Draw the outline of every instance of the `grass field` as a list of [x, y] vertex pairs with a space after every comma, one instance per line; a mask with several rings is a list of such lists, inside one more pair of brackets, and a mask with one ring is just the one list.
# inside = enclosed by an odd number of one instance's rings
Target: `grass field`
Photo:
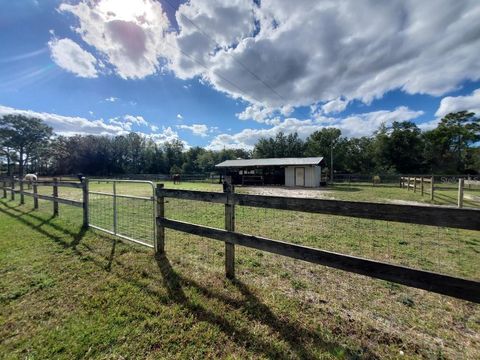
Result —
[[[7, 358], [135, 358], [202, 358], [206, 357], [241, 358], [427, 358], [477, 359], [480, 355], [480, 306], [434, 294], [240, 247], [236, 249], [237, 281], [226, 281], [223, 274], [223, 244], [171, 231], [166, 234], [166, 257], [155, 259], [149, 249], [113, 239], [96, 231], [81, 229], [81, 209], [60, 205], [60, 218], [51, 218], [51, 203], [42, 202], [39, 211], [31, 211], [31, 200], [27, 197], [27, 204], [21, 207], [15, 202], [4, 200], [0, 202], [0, 351]], [[368, 220], [242, 207], [237, 207], [237, 231], [353, 254], [479, 280], [480, 240], [477, 232]], [[169, 199], [166, 205], [166, 217], [223, 228], [223, 205]], [[329, 196], [339, 199], [378, 201], [421, 201], [421, 195], [397, 188], [359, 186], [355, 187], [336, 186]], [[126, 227], [140, 232], [145, 225], [132, 218], [132, 204], [126, 202], [119, 205], [124, 213]], [[219, 184], [184, 183], [176, 187], [198, 190], [221, 191]], [[121, 193], [148, 196], [148, 187], [123, 185], [116, 189]], [[60, 196], [80, 198], [77, 189], [61, 189]], [[109, 191], [111, 184], [90, 184], [93, 191]]]

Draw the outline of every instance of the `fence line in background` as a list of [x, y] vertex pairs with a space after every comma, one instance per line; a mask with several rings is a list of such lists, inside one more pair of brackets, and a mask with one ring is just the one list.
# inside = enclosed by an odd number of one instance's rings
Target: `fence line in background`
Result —
[[307, 212], [408, 223], [451, 227], [480, 231], [480, 211], [473, 209], [461, 209], [450, 207], [416, 206], [315, 199], [278, 197], [254, 195], [235, 194], [233, 188], [226, 188], [224, 193], [164, 189], [160, 184], [156, 191], [158, 199], [172, 198], [225, 204], [225, 230], [169, 219], [168, 214], [164, 214], [164, 209], [158, 214], [157, 221], [158, 234], [162, 234], [162, 245], [165, 241], [164, 232], [166, 228], [225, 242], [225, 272], [227, 277], [231, 278], [235, 277], [234, 266], [234, 246], [239, 245], [352, 272], [409, 286], [480, 303], [480, 282], [412, 268], [333, 252], [246, 234], [235, 232], [235, 205]]
[[[429, 190], [430, 196], [430, 200], [433, 201], [434, 199], [435, 189], [441, 189], [440, 187], [435, 188], [434, 183], [434, 176], [429, 177], [420, 177], [400, 176], [400, 188], [407, 188], [407, 192], [408, 191], [413, 188], [413, 192], [417, 192], [417, 187], [418, 183], [421, 191], [421, 196], [425, 196], [424, 195], [426, 191], [425, 184], [430, 182]], [[469, 175], [468, 177], [458, 177], [457, 206], [459, 208], [463, 208], [464, 204], [464, 195], [465, 185], [469, 190], [473, 186], [480, 187], [480, 180], [471, 180]]]
[[422, 176], [418, 177], [402, 176], [400, 178], [400, 188], [407, 188], [407, 192], [408, 191], [413, 188], [413, 192], [416, 193], [417, 191], [417, 185], [419, 185], [421, 196], [423, 196], [427, 193], [427, 189], [426, 184], [431, 184], [428, 187], [428, 192], [430, 195], [430, 200], [433, 201], [434, 199], [435, 187], [434, 182], [435, 182], [433, 174], [431, 177], [426, 177]]
[[[10, 180], [10, 186], [7, 186], [8, 182], [5, 180], [1, 181], [2, 186], [0, 187], [3, 191], [3, 198], [7, 198], [7, 192], [11, 191], [11, 201], [15, 200], [15, 194], [20, 194], [20, 204], [24, 205], [24, 197], [27, 196], [33, 197], [34, 209], [38, 209], [39, 206], [38, 199], [53, 202], [53, 216], [59, 216], [59, 204], [69, 205], [83, 208], [83, 225], [88, 227], [88, 182], [85, 178], [82, 183], [72, 182], [62, 182], [55, 178], [51, 181], [41, 181], [31, 182], [23, 180]], [[82, 189], [82, 201], [79, 201], [58, 197], [58, 187], [79, 188], [77, 189]], [[38, 188], [43, 186], [48, 187], [52, 186], [52, 196], [46, 195], [38, 194]], [[32, 187], [32, 192], [25, 191], [24, 186], [26, 184]], [[19, 185], [19, 190], [16, 189], [17, 182]]]

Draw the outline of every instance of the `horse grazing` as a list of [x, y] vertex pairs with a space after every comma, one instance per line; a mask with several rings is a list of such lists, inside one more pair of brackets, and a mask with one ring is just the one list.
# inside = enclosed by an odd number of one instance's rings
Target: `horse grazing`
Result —
[[38, 179], [36, 174], [28, 174], [24, 176], [24, 181], [28, 182], [28, 189], [32, 189], [31, 188], [32, 183], [37, 182]]
[[174, 184], [180, 184], [180, 179], [181, 181], [180, 174], [174, 174], [173, 176], [173, 180]]

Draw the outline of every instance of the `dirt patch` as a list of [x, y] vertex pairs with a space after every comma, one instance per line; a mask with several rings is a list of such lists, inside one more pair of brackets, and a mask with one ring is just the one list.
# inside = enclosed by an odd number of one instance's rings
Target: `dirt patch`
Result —
[[471, 200], [471, 201], [480, 202], [480, 196], [473, 195], [465, 193], [464, 194], [464, 199]]
[[388, 202], [393, 204], [406, 205], [412, 205], [429, 206], [433, 206], [435, 205], [421, 202], [414, 201], [400, 200], [395, 199], [393, 200], [389, 200]]
[[244, 187], [238, 188], [238, 192], [250, 194], [254, 195], [277, 196], [289, 197], [310, 198], [330, 199], [334, 199], [334, 197], [331, 189], [316, 189], [298, 188], [275, 186], [276, 187], [270, 186], [260, 186], [256, 187]]

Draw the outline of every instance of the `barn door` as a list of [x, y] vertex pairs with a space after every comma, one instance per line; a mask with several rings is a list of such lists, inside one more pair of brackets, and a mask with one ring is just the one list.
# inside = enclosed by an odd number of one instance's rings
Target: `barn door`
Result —
[[295, 170], [295, 186], [305, 186], [305, 168], [303, 167], [296, 167]]

